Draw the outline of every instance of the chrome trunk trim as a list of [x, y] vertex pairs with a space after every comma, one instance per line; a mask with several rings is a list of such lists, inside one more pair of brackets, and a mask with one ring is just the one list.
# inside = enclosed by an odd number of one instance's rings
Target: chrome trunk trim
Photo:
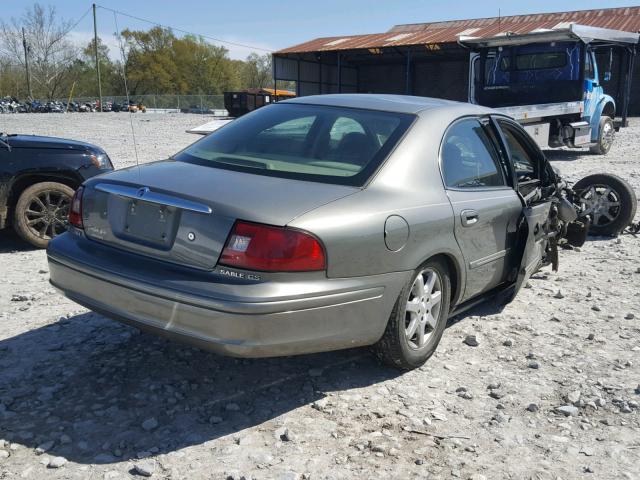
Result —
[[206, 214], [210, 214], [214, 211], [207, 205], [173, 196], [152, 191], [147, 187], [138, 188], [122, 185], [103, 183], [98, 183], [94, 188], [99, 191], [124, 197], [178, 208], [182, 210], [186, 210]]

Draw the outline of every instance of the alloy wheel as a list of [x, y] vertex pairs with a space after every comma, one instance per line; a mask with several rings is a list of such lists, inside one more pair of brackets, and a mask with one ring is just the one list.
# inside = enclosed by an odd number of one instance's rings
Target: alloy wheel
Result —
[[67, 230], [67, 220], [71, 198], [63, 192], [52, 190], [45, 190], [32, 197], [25, 212], [26, 223], [30, 231], [35, 235], [43, 239], [49, 240], [62, 233]]
[[598, 226], [605, 226], [614, 221], [620, 213], [621, 206], [620, 195], [614, 189], [607, 185], [595, 184], [584, 190], [580, 197], [582, 205], [582, 213], [585, 215], [591, 215], [593, 225]]
[[419, 349], [425, 346], [436, 328], [440, 315], [442, 299], [442, 282], [437, 272], [434, 269], [428, 268], [418, 274], [410, 290], [406, 305], [405, 326], [405, 335], [409, 346], [414, 349]]

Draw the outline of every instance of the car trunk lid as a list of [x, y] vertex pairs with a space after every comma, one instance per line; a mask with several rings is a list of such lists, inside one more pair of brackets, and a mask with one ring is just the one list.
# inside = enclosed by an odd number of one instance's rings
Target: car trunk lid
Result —
[[227, 237], [234, 223], [237, 219], [283, 226], [301, 214], [355, 192], [358, 188], [299, 181], [213, 168], [169, 160], [118, 171], [87, 182], [83, 198], [83, 224], [88, 238], [119, 248], [170, 262], [203, 269], [212, 269], [216, 264]]

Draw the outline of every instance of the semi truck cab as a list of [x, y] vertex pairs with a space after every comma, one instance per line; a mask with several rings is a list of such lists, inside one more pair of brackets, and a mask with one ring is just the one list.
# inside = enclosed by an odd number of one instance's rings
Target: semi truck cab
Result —
[[[627, 124], [627, 113], [634, 57], [640, 36], [635, 33], [570, 24], [564, 28], [538, 31], [521, 35], [508, 33], [488, 39], [461, 38], [459, 43], [471, 49], [469, 92], [469, 102], [498, 109], [518, 120], [542, 148], [589, 146], [594, 154], [607, 154], [614, 140], [614, 132]], [[617, 60], [617, 100], [605, 93], [602, 82], [611, 82], [614, 52]]]

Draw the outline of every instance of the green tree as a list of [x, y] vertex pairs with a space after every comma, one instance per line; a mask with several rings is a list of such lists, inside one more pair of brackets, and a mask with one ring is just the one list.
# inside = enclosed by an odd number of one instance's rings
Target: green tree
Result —
[[177, 70], [172, 46], [176, 38], [169, 29], [155, 27], [147, 31], [133, 31], [126, 29], [121, 33], [125, 43], [125, 55], [126, 59], [125, 70], [130, 93], [134, 95], [160, 92], [165, 93], [182, 93], [176, 84]]
[[[81, 51], [80, 57], [74, 61], [71, 71], [71, 75], [73, 83], [73, 93], [74, 97], [98, 97], [98, 89], [95, 62], [94, 40], [91, 40]], [[110, 59], [108, 47], [98, 37], [98, 56], [100, 64], [102, 89], [103, 93], [110, 95], [119, 95], [124, 94], [124, 86], [119, 63], [115, 63]]]
[[244, 88], [262, 88], [273, 87], [273, 81], [271, 55], [267, 54], [259, 55], [255, 53], [251, 53], [244, 62], [242, 70], [242, 82]]

